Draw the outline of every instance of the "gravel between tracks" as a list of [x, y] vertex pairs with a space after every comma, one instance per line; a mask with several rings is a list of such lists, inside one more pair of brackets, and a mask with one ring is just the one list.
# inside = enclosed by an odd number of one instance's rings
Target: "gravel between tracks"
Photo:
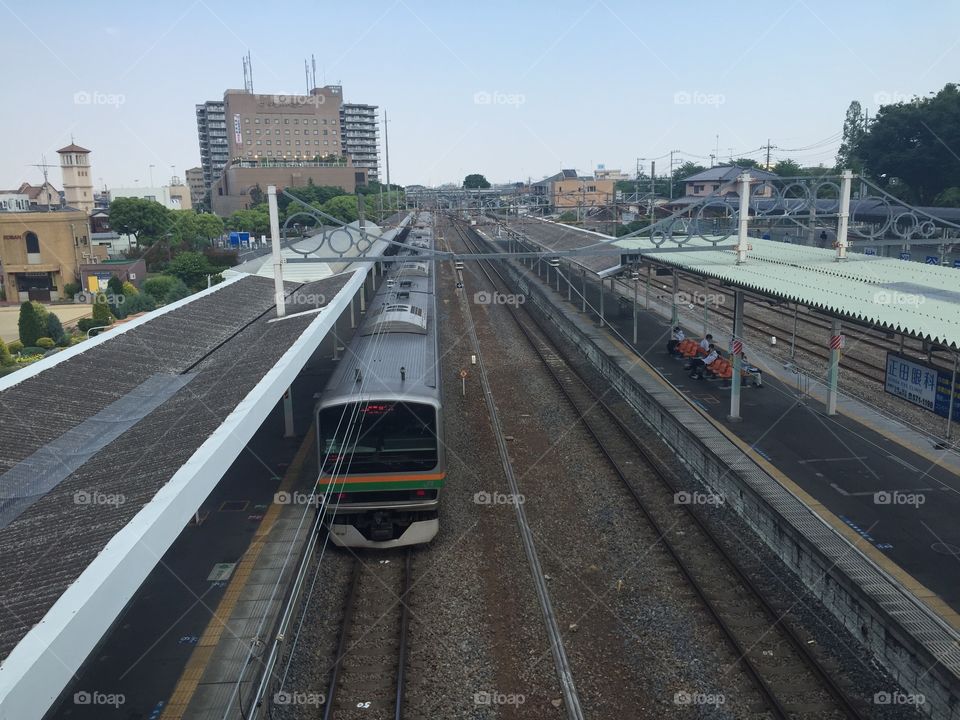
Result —
[[[846, 679], [844, 683], [851, 695], [860, 697], [869, 709], [868, 716], [893, 720], [917, 718], [921, 715], [910, 706], [878, 705], [873, 702], [876, 693], [896, 693], [898, 684], [869, 657], [858, 643], [821, 603], [810, 595], [810, 591], [779, 559], [730, 507], [712, 507], [701, 515], [724, 542], [729, 552], [738, 559], [743, 570], [764, 590], [774, 606], [789, 612], [788, 616], [792, 623], [817, 651], [819, 657], [826, 667]], [[651, 434], [647, 447], [680, 479], [680, 487], [690, 492], [709, 490], [694, 475], [684, 462], [659, 438]], [[572, 361], [598, 394], [606, 392], [610, 387], [581, 354], [554, 330], [549, 335], [564, 351], [568, 361]], [[605, 397], [621, 418], [633, 427], [648, 429], [641, 417], [615, 393], [607, 393]], [[541, 326], [550, 328], [550, 322], [542, 322]]]

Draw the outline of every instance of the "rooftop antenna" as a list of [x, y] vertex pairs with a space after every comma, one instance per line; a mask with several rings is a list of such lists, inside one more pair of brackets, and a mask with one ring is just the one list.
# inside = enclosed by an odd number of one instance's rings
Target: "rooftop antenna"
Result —
[[308, 63], [306, 57], [304, 61], [305, 75], [306, 91], [309, 96], [310, 93], [310, 77]]
[[[48, 169], [56, 166], [48, 164], [47, 160], [45, 155], [42, 155], [40, 164], [34, 164], [30, 166], [36, 167], [41, 169], [44, 179], [45, 185], [48, 181]], [[72, 137], [70, 142], [73, 142]]]
[[313, 88], [317, 87], [317, 83], [316, 62], [315, 57], [312, 53], [311, 56], [312, 68], [312, 72]]
[[244, 87], [246, 92], [253, 93], [252, 59], [249, 52], [243, 57], [244, 77]]

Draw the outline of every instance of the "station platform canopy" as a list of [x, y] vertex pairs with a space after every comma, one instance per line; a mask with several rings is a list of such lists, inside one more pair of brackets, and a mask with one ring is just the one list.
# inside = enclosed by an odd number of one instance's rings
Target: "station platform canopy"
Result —
[[[0, 704], [4, 717], [41, 718], [279, 401], [366, 281], [370, 263], [360, 263], [345, 272], [311, 283], [284, 282], [288, 315], [276, 319], [274, 280], [243, 274], [149, 313], [0, 378]], [[391, 235], [387, 232], [370, 247], [368, 257], [381, 257]]]
[[[561, 250], [594, 248], [605, 253], [569, 259], [602, 278], [620, 274], [633, 259], [656, 263], [696, 275], [712, 278], [732, 287], [807, 306], [837, 317], [849, 319], [920, 338], [954, 349], [960, 348], [960, 269], [916, 262], [851, 253], [842, 261], [837, 261], [833, 250], [751, 238], [747, 263], [737, 265], [735, 253], [728, 249], [715, 249], [714, 243], [697, 236], [691, 237], [683, 246], [698, 249], [690, 252], [663, 252], [664, 248], [677, 247], [677, 242], [668, 240], [658, 245], [648, 237], [638, 236], [620, 240], [598, 233], [547, 221], [529, 219], [510, 223], [510, 227], [546, 249]], [[734, 236], [714, 239], [728, 246], [736, 242]]]
[[[384, 231], [374, 223], [366, 222], [362, 233], [356, 221], [347, 226], [338, 228], [328, 226], [316, 229], [313, 235], [299, 240], [286, 242], [281, 249], [281, 255], [284, 261], [283, 277], [287, 280], [298, 282], [310, 282], [323, 279], [343, 271], [356, 257], [363, 244], [360, 240], [364, 234], [369, 239], [379, 238]], [[270, 278], [274, 276], [273, 260], [268, 248], [264, 253], [225, 271], [222, 275], [226, 278], [247, 274]], [[336, 255], [338, 247], [347, 247], [343, 262], [337, 263], [323, 262], [315, 259]], [[304, 258], [311, 262], [301, 262]]]

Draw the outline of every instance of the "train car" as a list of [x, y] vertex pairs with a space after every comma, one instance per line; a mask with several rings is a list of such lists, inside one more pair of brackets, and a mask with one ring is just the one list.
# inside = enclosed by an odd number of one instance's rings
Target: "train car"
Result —
[[320, 476], [319, 483], [328, 501], [320, 506], [332, 540], [340, 546], [380, 548], [429, 543], [439, 530], [439, 503], [446, 472], [442, 435], [443, 421], [439, 367], [437, 313], [433, 262], [418, 260], [418, 255], [434, 247], [430, 216], [422, 212], [408, 234], [406, 246], [395, 255], [363, 319], [316, 407]]

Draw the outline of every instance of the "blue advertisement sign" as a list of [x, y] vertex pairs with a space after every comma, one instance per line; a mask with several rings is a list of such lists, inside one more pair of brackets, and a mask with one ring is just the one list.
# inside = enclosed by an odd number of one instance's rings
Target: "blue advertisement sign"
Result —
[[911, 253], [907, 252], [900, 252], [899, 255], [899, 259], [904, 260], [910, 260], [911, 258]]
[[234, 231], [229, 233], [229, 244], [232, 246], [236, 246], [245, 244], [249, 246], [250, 236], [250, 232], [238, 232]]
[[925, 258], [925, 264], [940, 265], [940, 260], [938, 256], [927, 255]]
[[953, 267], [956, 268], [960, 268], [960, 259], [955, 259], [953, 262]]
[[[935, 367], [914, 359], [909, 358], [888, 351], [886, 365], [885, 391], [926, 409], [943, 417], [947, 417], [951, 394], [950, 385], [953, 371]], [[960, 418], [960, 381], [955, 387], [953, 417]]]
[[865, 247], [864, 250], [864, 254], [870, 256], [876, 256], [877, 252], [876, 248], [872, 247]]

